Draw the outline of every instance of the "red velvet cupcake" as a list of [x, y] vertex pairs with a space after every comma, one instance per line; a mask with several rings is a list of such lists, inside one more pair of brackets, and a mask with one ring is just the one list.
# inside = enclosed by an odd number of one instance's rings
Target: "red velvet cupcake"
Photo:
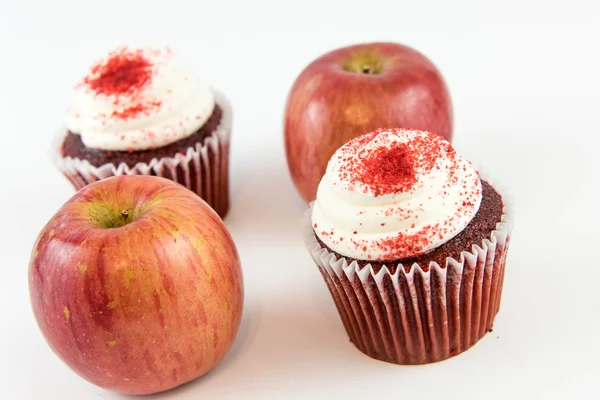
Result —
[[506, 257], [512, 225], [503, 196], [487, 181], [482, 179], [472, 165], [457, 154], [451, 144], [434, 134], [415, 130], [395, 129], [376, 131], [354, 139], [339, 149], [330, 160], [305, 224], [304, 237], [306, 245], [325, 280], [351, 341], [364, 353], [374, 358], [398, 364], [421, 364], [443, 360], [467, 350], [491, 329], [500, 304]]
[[77, 189], [95, 181], [117, 175], [151, 175], [164, 177], [180, 183], [199, 195], [223, 218], [229, 207], [228, 181], [229, 145], [231, 129], [231, 108], [225, 97], [194, 77], [185, 67], [179, 64], [172, 51], [167, 48], [134, 48], [120, 47], [93, 65], [86, 76], [76, 85], [72, 103], [67, 113], [66, 128], [60, 131], [53, 149], [57, 166]]

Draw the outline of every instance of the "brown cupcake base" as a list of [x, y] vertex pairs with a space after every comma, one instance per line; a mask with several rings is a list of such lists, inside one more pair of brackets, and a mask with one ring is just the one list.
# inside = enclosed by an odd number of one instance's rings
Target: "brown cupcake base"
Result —
[[502, 219], [488, 237], [480, 243], [464, 249], [458, 259], [448, 258], [443, 267], [433, 260], [428, 266], [415, 263], [409, 268], [399, 265], [393, 269], [383, 266], [376, 271], [370, 264], [361, 266], [356, 262], [337, 255], [327, 248], [322, 248], [315, 236], [308, 216], [305, 222], [305, 242], [327, 285], [349, 337], [358, 349], [372, 358], [398, 364], [423, 364], [444, 360], [467, 350], [491, 330], [495, 317], [499, 310], [509, 238], [512, 224], [505, 210]]
[[[229, 147], [232, 121], [231, 108], [224, 96], [215, 92], [215, 96], [218, 107], [218, 122], [209, 124], [210, 132], [199, 132], [203, 137], [193, 143], [186, 143], [183, 148], [180, 143], [173, 144], [178, 148], [170, 155], [162, 154], [159, 149], [150, 152], [138, 152], [133, 163], [132, 155], [114, 154], [102, 154], [102, 157], [116, 157], [103, 164], [94, 163], [87, 159], [81, 159], [72, 153], [74, 151], [71, 146], [67, 155], [65, 145], [70, 144], [73, 139], [66, 131], [59, 133], [53, 146], [54, 160], [57, 166], [77, 190], [95, 181], [121, 175], [147, 175], [163, 177], [181, 184], [196, 193], [224, 219], [229, 207]], [[148, 157], [153, 154], [158, 156]]]

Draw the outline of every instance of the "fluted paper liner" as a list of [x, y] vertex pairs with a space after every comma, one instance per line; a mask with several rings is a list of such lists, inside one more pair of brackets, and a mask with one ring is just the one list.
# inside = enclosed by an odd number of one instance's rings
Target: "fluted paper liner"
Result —
[[458, 260], [448, 257], [444, 267], [431, 260], [428, 267], [414, 263], [407, 272], [400, 263], [393, 275], [385, 265], [376, 274], [370, 263], [361, 268], [356, 261], [337, 256], [317, 243], [308, 212], [303, 222], [303, 234], [306, 246], [323, 276], [350, 339], [360, 351], [373, 358], [399, 364], [424, 364], [443, 360], [467, 350], [490, 331], [499, 308], [502, 291], [506, 258], [512, 227], [510, 208], [503, 194], [504, 208], [502, 218], [489, 238], [464, 250]]
[[101, 166], [94, 166], [86, 160], [62, 156], [62, 146], [67, 132], [64, 128], [56, 135], [51, 151], [53, 161], [59, 169], [69, 180], [77, 190], [93, 182], [113, 176], [128, 175], [150, 175], [162, 177], [178, 182], [199, 195], [223, 218], [229, 209], [229, 148], [232, 120], [232, 111], [231, 106], [225, 97], [220, 93], [213, 90], [216, 103], [223, 109], [222, 117], [219, 125], [212, 134], [194, 146], [188, 148], [185, 154], [176, 154], [172, 157], [155, 158], [148, 163], [140, 162], [131, 168], [124, 162], [117, 165], [113, 163], [108, 163]]

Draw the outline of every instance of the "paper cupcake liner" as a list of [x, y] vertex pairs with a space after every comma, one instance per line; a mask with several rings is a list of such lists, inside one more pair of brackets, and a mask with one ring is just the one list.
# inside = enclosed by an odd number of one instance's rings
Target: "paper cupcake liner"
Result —
[[229, 209], [229, 148], [232, 120], [232, 112], [231, 105], [221, 93], [214, 91], [216, 103], [222, 108], [223, 112], [220, 124], [211, 135], [204, 139], [202, 143], [198, 142], [194, 147], [189, 146], [185, 154], [177, 154], [172, 157], [155, 158], [149, 163], [140, 162], [131, 168], [124, 162], [117, 165], [113, 163], [108, 163], [101, 166], [94, 166], [86, 160], [62, 156], [62, 147], [66, 134], [66, 129], [62, 129], [56, 136], [51, 149], [51, 155], [55, 164], [77, 190], [91, 183], [114, 176], [127, 175], [149, 175], [163, 177], [179, 183], [196, 193], [203, 199], [223, 218]]
[[499, 310], [503, 284], [506, 258], [512, 227], [512, 216], [505, 195], [503, 214], [489, 238], [462, 251], [459, 259], [447, 258], [445, 267], [431, 261], [428, 267], [414, 263], [407, 273], [400, 263], [393, 275], [385, 265], [376, 274], [370, 264], [361, 268], [356, 261], [337, 256], [326, 248], [322, 248], [315, 237], [308, 211], [303, 223], [303, 234], [306, 246], [324, 278], [350, 339], [360, 351], [373, 358], [398, 364], [424, 364], [443, 360], [467, 350], [492, 329], [494, 319]]

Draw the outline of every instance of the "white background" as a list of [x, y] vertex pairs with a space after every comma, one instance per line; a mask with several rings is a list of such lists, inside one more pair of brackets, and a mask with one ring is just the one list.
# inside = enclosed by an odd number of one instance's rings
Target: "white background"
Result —
[[[250, 1], [237, 4], [217, 0], [188, 2], [64, 1], [39, 2], [2, 0], [0, 7], [0, 313], [0, 399], [85, 399], [121, 397], [88, 384], [69, 370], [47, 347], [33, 319], [28, 299], [27, 270], [30, 249], [40, 229], [74, 191], [49, 162], [46, 151], [67, 107], [71, 87], [93, 60], [120, 43], [169, 43], [203, 78], [226, 93], [234, 104], [234, 131], [232, 153], [232, 207], [226, 222], [237, 244], [245, 273], [245, 312], [239, 335], [225, 360], [211, 374], [153, 399], [279, 398], [373, 398], [600, 399], [600, 292], [598, 154], [600, 147], [600, 102], [597, 1], [500, 1], [491, 7], [487, 1], [342, 1], [336, 4], [319, 1]], [[282, 117], [287, 91], [304, 66], [319, 55], [339, 46], [374, 40], [396, 41], [411, 45], [430, 57], [443, 72], [452, 93], [455, 113], [455, 145], [461, 153], [483, 167], [513, 193], [517, 216], [507, 270], [502, 308], [493, 330], [477, 346], [456, 358], [433, 365], [406, 367], [377, 362], [357, 351], [349, 341], [316, 267], [302, 245], [299, 223], [304, 207], [288, 176], [283, 147]]]

